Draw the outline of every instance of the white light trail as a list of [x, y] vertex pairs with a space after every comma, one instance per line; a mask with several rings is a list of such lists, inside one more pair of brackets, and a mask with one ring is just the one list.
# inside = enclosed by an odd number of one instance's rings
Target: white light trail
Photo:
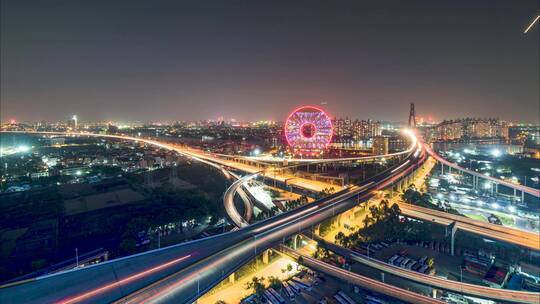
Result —
[[525, 30], [524, 33], [525, 34], [529, 32], [530, 30], [534, 25], [540, 18], [540, 15], [538, 15], [528, 26]]

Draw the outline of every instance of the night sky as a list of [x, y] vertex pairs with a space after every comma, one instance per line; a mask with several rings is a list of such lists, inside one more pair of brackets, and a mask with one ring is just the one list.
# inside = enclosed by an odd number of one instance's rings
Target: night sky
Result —
[[513, 121], [540, 122], [539, 85], [539, 25], [524, 36], [523, 30], [539, 11], [538, 0], [522, 1], [469, 0], [459, 1], [202, 1], [43, 1], [1, 0], [1, 120], [14, 118], [21, 121], [66, 120], [69, 114], [78, 114], [81, 121], [98, 120], [116, 120], [161, 121], [208, 119], [220, 117], [253, 120], [266, 119], [283, 120], [287, 113], [299, 105], [327, 103], [324, 107], [333, 116], [401, 121], [407, 120], [409, 102], [415, 102], [418, 114], [441, 119], [467, 116], [498, 117]]

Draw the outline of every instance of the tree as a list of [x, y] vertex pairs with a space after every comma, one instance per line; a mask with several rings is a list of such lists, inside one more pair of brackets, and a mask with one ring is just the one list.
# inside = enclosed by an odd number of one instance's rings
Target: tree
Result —
[[336, 243], [343, 245], [342, 242], [343, 244], [343, 239], [346, 237], [344, 233], [340, 231], [341, 232], [339, 232], [335, 235], [335, 239]]
[[133, 238], [129, 237], [128, 238], [124, 238], [119, 245], [121, 252], [128, 254], [134, 253], [136, 250], [136, 242]]
[[292, 264], [288, 263], [286, 266], [287, 271], [290, 272], [294, 269], [293, 268]]
[[313, 254], [313, 257], [317, 259], [325, 259], [329, 257], [330, 255], [329, 250], [325, 248], [318, 245], [317, 246], [316, 250]]
[[259, 277], [261, 278], [256, 277], [252, 277], [251, 281], [246, 282], [246, 289], [248, 290], [252, 289], [258, 299], [262, 299], [265, 290], [264, 281], [264, 277]]
[[270, 287], [278, 291], [280, 290], [282, 286], [281, 281], [280, 279], [274, 276], [269, 276], [268, 279], [269, 287]]

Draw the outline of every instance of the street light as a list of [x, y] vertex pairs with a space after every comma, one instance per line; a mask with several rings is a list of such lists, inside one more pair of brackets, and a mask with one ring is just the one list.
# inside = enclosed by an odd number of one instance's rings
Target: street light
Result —
[[495, 149], [491, 150], [491, 155], [494, 157], [499, 157], [503, 154], [502, 153], [499, 149]]

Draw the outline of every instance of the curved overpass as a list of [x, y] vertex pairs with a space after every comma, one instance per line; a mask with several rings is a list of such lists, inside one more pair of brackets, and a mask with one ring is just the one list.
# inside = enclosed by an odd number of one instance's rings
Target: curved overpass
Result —
[[[237, 192], [241, 195], [242, 185], [249, 180], [255, 178], [259, 175], [264, 175], [266, 170], [261, 170], [261, 171], [238, 178], [238, 176], [233, 176], [238, 179], [226, 190], [223, 200], [225, 209], [229, 217], [238, 228], [249, 225], [249, 220], [246, 221], [246, 218], [239, 214], [239, 213], [234, 205], [234, 197]], [[414, 151], [414, 156], [417, 157], [423, 147], [417, 142], [416, 137], [411, 135], [413, 133], [409, 133], [411, 144], [407, 150], [395, 153], [385, 155], [369, 156], [350, 158], [338, 159], [338, 161], [374, 161], [386, 158], [398, 157]], [[337, 160], [331, 159], [317, 159], [315, 160], [310, 160], [310, 163], [315, 164], [319, 164], [333, 162]], [[283, 168], [292, 168], [304, 165], [300, 163], [298, 164], [293, 164]]]
[[535, 197], [540, 197], [540, 190], [522, 185], [519, 185], [503, 180], [489, 176], [462, 167], [455, 163], [449, 161], [445, 159], [436, 153], [429, 145], [425, 144], [425, 148], [428, 153], [439, 162], [447, 166], [474, 176], [484, 179], [488, 180], [491, 182], [505, 186], [531, 195]]

